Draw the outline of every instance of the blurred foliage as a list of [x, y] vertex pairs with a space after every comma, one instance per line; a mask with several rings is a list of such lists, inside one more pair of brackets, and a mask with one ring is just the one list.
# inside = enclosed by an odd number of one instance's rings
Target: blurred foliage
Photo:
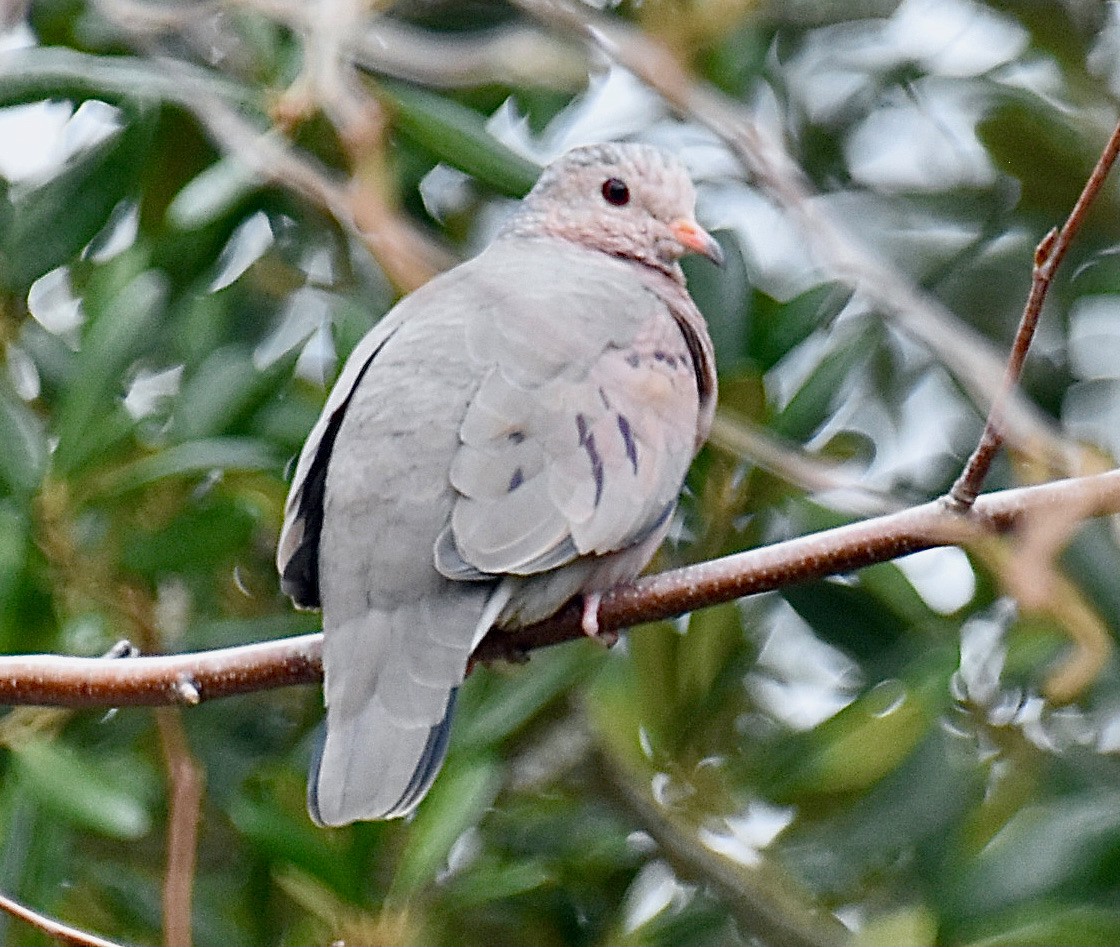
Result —
[[[297, 153], [327, 180], [370, 184], [414, 231], [465, 256], [486, 240], [508, 199], [531, 186], [537, 161], [582, 138], [634, 132], [682, 151], [698, 172], [701, 219], [720, 224], [728, 268], [688, 262], [689, 284], [713, 326], [727, 419], [901, 505], [944, 492], [976, 438], [982, 418], [955, 378], [827, 272], [813, 271], [780, 212], [740, 178], [717, 140], [601, 64], [578, 90], [550, 80], [543, 58], [458, 86], [345, 75], [355, 101], [381, 111], [382, 131], [358, 143], [304, 71], [301, 6], [41, 0], [6, 41], [0, 72], [0, 648], [98, 655], [125, 637], [150, 652], [204, 649], [313, 630], [316, 616], [296, 613], [278, 590], [272, 562], [290, 463], [316, 416], [338, 363], [392, 303], [397, 291], [355, 231], [282, 178], [267, 182], [203, 120], [212, 94], [259, 131], [279, 120]], [[636, 630], [610, 653], [579, 642], [534, 655], [527, 666], [479, 668], [464, 686], [448, 765], [413, 821], [320, 831], [305, 816], [303, 781], [322, 696], [312, 687], [256, 694], [179, 713], [190, 751], [205, 775], [193, 906], [196, 943], [634, 944], [1120, 944], [1120, 668], [1110, 659], [1066, 707], [1042, 697], [1077, 628], [1061, 607], [1019, 612], [1004, 595], [1016, 549], [1003, 543], [883, 565]], [[1066, 214], [1111, 127], [1120, 90], [1120, 19], [1115, 4], [909, 1], [901, 4], [657, 0], [610, 11], [665, 41], [683, 64], [776, 127], [832, 211], [858, 239], [997, 344], [1006, 345], [1026, 294], [1033, 243]], [[167, 740], [149, 710], [68, 713], [18, 708], [0, 720], [0, 891], [103, 937], [156, 944], [169, 846]], [[1026, 378], [1027, 392], [1063, 430], [1114, 457], [1120, 448], [1120, 283], [1116, 184], [1109, 184], [1055, 286]], [[845, 490], [815, 492], [726, 447], [708, 446], [697, 462], [663, 568], [851, 521]], [[1094, 522], [1079, 532], [1052, 572], [1106, 643], [1120, 632], [1119, 549], [1111, 524]], [[522, 22], [502, 3], [396, 4], [389, 16], [449, 42]], [[0, 916], [0, 942], [45, 944], [39, 932]], [[993, 487], [1038, 476], [1029, 465], [999, 464]], [[191, 63], [190, 83], [179, 83], [159, 55]]]

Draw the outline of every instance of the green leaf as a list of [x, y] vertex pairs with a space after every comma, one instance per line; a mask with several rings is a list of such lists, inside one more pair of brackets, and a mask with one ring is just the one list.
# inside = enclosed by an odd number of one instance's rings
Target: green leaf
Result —
[[504, 901], [544, 887], [551, 887], [555, 882], [555, 874], [537, 860], [501, 862], [493, 858], [483, 857], [466, 871], [460, 873], [455, 876], [449, 895], [459, 907], [472, 908]]
[[43, 423], [35, 413], [4, 386], [0, 386], [0, 444], [4, 445], [0, 453], [0, 476], [13, 492], [26, 496], [34, 492], [40, 483], [46, 466], [49, 450]]
[[146, 270], [131, 280], [113, 298], [98, 302], [99, 311], [84, 333], [74, 372], [62, 394], [56, 415], [57, 448], [55, 454], [55, 465], [61, 472], [74, 472], [90, 454], [79, 447], [94, 420], [107, 414], [111, 406], [116, 406], [123, 394], [123, 377], [126, 369], [147, 339], [164, 307], [168, 286], [164, 275]]
[[535, 653], [528, 666], [510, 669], [491, 670], [483, 667], [475, 670], [460, 692], [452, 744], [459, 748], [491, 746], [517, 732], [560, 695], [573, 686], [601, 656], [588, 654], [587, 649], [576, 647], [563, 647]]
[[39, 46], [6, 52], [0, 59], [0, 107], [63, 98], [79, 101], [93, 97], [134, 107], [138, 101], [167, 100], [188, 106], [197, 105], [199, 92], [217, 95], [234, 104], [247, 105], [251, 102], [241, 85], [223, 80], [214, 73], [179, 62], [172, 71], [143, 58], [123, 56], [100, 56], [60, 47]]
[[772, 790], [777, 799], [786, 800], [809, 794], [845, 793], [869, 788], [894, 769], [908, 756], [929, 728], [933, 718], [933, 709], [921, 691], [896, 680], [881, 683], [813, 730], [793, 740], [787, 749], [785, 765], [775, 768]]
[[961, 915], [973, 916], [1005, 909], [1063, 892], [1068, 888], [1084, 891], [1097, 878], [1111, 873], [1120, 854], [1120, 793], [1104, 787], [1077, 795], [1045, 801], [1019, 810], [964, 871], [954, 875], [950, 903]]
[[345, 850], [338, 844], [342, 839], [337, 833], [326, 836], [311, 823], [302, 811], [296, 819], [269, 800], [249, 798], [243, 792], [234, 799], [229, 808], [229, 816], [235, 826], [257, 849], [270, 857], [293, 865], [321, 880], [335, 890], [351, 897], [355, 895], [350, 867], [347, 863]]
[[446, 862], [453, 845], [462, 833], [476, 823], [497, 792], [500, 782], [500, 770], [494, 760], [482, 755], [451, 756], [409, 828], [409, 842], [397, 867], [390, 890], [389, 901], [406, 900], [429, 884]]
[[176, 440], [193, 440], [220, 435], [247, 410], [273, 390], [282, 374], [279, 370], [260, 371], [253, 365], [250, 350], [234, 344], [215, 351], [192, 373], [186, 378], [176, 399], [170, 437]]
[[852, 947], [896, 947], [903, 944], [913, 947], [933, 947], [937, 942], [937, 917], [935, 912], [923, 905], [916, 905], [875, 917], [861, 928], [852, 940]]
[[712, 695], [731, 661], [748, 650], [739, 603], [733, 601], [694, 612], [689, 617], [688, 630], [678, 650], [677, 664], [677, 681], [683, 704], [695, 706]]
[[210, 224], [227, 214], [250, 193], [261, 186], [260, 177], [236, 157], [224, 157], [206, 168], [180, 189], [168, 206], [167, 215], [169, 223], [180, 230], [194, 230]]
[[113, 770], [106, 768], [101, 762], [85, 758], [76, 751], [53, 742], [35, 741], [20, 747], [13, 752], [20, 776], [34, 798], [60, 818], [81, 828], [124, 840], [134, 840], [142, 837], [150, 830], [151, 820], [145, 804], [131, 789], [127, 780], [113, 778]]
[[765, 372], [771, 368], [795, 347], [803, 342], [816, 330], [828, 326], [851, 298], [852, 290], [840, 282], [828, 282], [815, 287], [784, 303], [759, 292], [755, 293], [751, 311], [750, 334], [746, 354]]
[[395, 122], [401, 132], [430, 151], [438, 158], [474, 177], [503, 194], [514, 197], [522, 197], [536, 182], [541, 169], [497, 141], [485, 128], [485, 119], [475, 111], [451, 100], [403, 83], [385, 80], [379, 86], [392, 110]]
[[875, 324], [868, 321], [857, 331], [849, 333], [838, 340], [839, 344], [831, 348], [787, 404], [772, 421], [770, 427], [778, 434], [795, 441], [805, 441], [824, 423], [831, 411], [849, 387], [860, 366], [868, 361], [875, 348], [878, 335]]
[[790, 586], [780, 590], [780, 594], [813, 629], [822, 640], [841, 648], [862, 662], [870, 662], [883, 658], [904, 636], [907, 630], [897, 617], [882, 607], [882, 603], [858, 585], [852, 585], [836, 580], [829, 579]]
[[68, 166], [45, 182], [31, 189], [12, 189], [11, 219], [8, 226], [0, 228], [0, 284], [12, 291], [25, 291], [40, 276], [75, 259], [83, 248], [102, 230], [118, 202], [138, 189], [137, 175], [151, 141], [154, 115], [126, 113], [124, 129], [74, 158]]
[[[583, 706], [599, 747], [623, 771], [634, 774], [637, 779], [646, 779], [650, 764], [640, 737], [642, 730], [647, 725], [635, 696], [638, 686], [636, 664], [624, 654], [610, 654], [589, 685]], [[658, 630], [654, 632], [665, 640], [665, 631]], [[640, 635], [653, 629], [644, 628]], [[653, 627], [660, 630], [661, 622]]]
[[201, 508], [188, 506], [167, 526], [154, 532], [141, 534], [127, 544], [122, 555], [122, 565], [134, 571], [155, 577], [163, 573], [180, 573], [204, 572], [217, 565], [226, 563], [243, 550], [253, 533], [256, 523], [255, 517], [241, 504], [222, 498], [205, 503]]
[[148, 456], [120, 467], [99, 481], [95, 492], [111, 495], [127, 492], [168, 477], [195, 476], [217, 470], [266, 470], [279, 471], [281, 462], [269, 445], [254, 439], [226, 437], [192, 441], [164, 448]]
[[1041, 901], [981, 926], [986, 930], [983, 935], [967, 941], [968, 947], [1049, 947], [1075, 944], [1079, 947], [1112, 947], [1120, 942], [1120, 912], [1114, 908], [1046, 901]]
[[[662, 621], [645, 625], [630, 635], [627, 642], [627, 658], [631, 672], [628, 676], [631, 689], [630, 700], [639, 725], [652, 737], [659, 748], [673, 745], [673, 738], [678, 726], [680, 706], [680, 694], [677, 685], [677, 659], [683, 637], [672, 622]], [[618, 684], [627, 678], [620, 678]]]

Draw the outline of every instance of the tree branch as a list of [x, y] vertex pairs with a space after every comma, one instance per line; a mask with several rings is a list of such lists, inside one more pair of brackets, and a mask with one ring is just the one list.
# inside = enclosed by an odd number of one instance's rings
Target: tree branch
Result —
[[[1080, 509], [1087, 516], [1120, 513], [1120, 470], [980, 496], [968, 516], [939, 500], [903, 511], [644, 578], [605, 594], [599, 610], [599, 627], [607, 632], [675, 616], [695, 609], [871, 565], [933, 547], [965, 544], [981, 536], [1007, 534], [1025, 518], [1058, 510]], [[0, 656], [0, 703], [82, 707], [192, 705], [200, 701], [321, 680], [321, 634], [310, 634], [280, 640], [192, 654], [107, 660], [50, 655]], [[475, 661], [518, 658], [531, 650], [582, 638], [580, 604], [575, 600], [550, 619], [514, 632], [491, 631], [475, 651]]]
[[1036, 247], [1031, 286], [998, 394], [992, 404], [980, 441], [948, 495], [949, 501], [962, 511], [967, 510], [975, 501], [997, 452], [1004, 442], [1003, 425], [1007, 402], [1017, 387], [1026, 357], [1038, 323], [1044, 301], [1055, 274], [1103, 185], [1120, 150], [1120, 123], [1112, 133], [1078, 199], [1061, 229], [1049, 231]]

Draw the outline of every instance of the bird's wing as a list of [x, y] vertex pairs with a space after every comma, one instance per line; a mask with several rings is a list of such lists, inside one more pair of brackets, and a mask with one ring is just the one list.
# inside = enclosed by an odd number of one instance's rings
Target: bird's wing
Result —
[[326, 474], [336, 437], [350, 399], [380, 349], [399, 327], [405, 312], [399, 307], [384, 318], [365, 335], [350, 355], [301, 451], [285, 505], [285, 516], [277, 547], [277, 566], [281, 579], [281, 588], [301, 608], [317, 608], [321, 606], [319, 582], [319, 549]]
[[560, 567], [581, 555], [604, 555], [637, 545], [671, 514], [696, 446], [700, 407], [694, 354], [666, 302], [644, 284], [631, 264], [579, 250], [576, 260], [554, 253], [547, 280], [519, 293], [519, 305], [474, 315], [467, 324], [467, 347], [487, 370], [459, 428], [460, 445], [451, 464], [450, 480], [458, 494], [449, 524], [436, 545], [437, 568], [448, 577], [462, 579], [495, 574], [529, 575]]

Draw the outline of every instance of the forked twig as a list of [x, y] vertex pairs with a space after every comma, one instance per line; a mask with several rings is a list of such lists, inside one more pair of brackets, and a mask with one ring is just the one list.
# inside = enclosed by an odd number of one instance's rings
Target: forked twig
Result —
[[992, 403], [980, 440], [962, 472], [946, 496], [946, 501], [959, 511], [967, 511], [975, 502], [997, 452], [1004, 442], [1003, 421], [1007, 403], [1020, 380], [1024, 363], [1039, 320], [1043, 304], [1055, 274], [1099, 193], [1120, 151], [1120, 123], [1111, 135], [1068, 218], [1060, 229], [1051, 229], [1036, 247], [1030, 290], [1008, 360], [1000, 391]]

